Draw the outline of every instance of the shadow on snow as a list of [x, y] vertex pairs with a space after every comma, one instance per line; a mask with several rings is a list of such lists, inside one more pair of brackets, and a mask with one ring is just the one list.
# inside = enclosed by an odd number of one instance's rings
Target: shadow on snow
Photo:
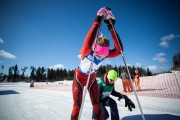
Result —
[[0, 95], [5, 95], [14, 94], [18, 94], [20, 93], [13, 90], [3, 90], [5, 91], [0, 91]]
[[[180, 116], [173, 115], [169, 114], [144, 114], [145, 119], [148, 120], [180, 120]], [[121, 120], [143, 120], [141, 115], [135, 115], [131, 116], [127, 116], [122, 118]]]

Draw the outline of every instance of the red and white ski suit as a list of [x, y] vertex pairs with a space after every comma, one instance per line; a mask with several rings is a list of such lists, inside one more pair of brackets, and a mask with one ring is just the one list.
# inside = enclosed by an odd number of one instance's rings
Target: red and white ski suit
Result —
[[[86, 84], [88, 77], [90, 65], [92, 60], [93, 56], [92, 46], [96, 37], [97, 32], [100, 26], [100, 23], [96, 21], [95, 21], [86, 36], [84, 42], [84, 44], [81, 50], [80, 49], [81, 56], [81, 60], [80, 64], [77, 69], [76, 67], [74, 79], [72, 87], [73, 98], [73, 102], [74, 102], [71, 116], [71, 120], [78, 120], [79, 113], [82, 101], [82, 99], [83, 89]], [[96, 80], [96, 72], [101, 65], [104, 58], [101, 60], [94, 58], [93, 62], [93, 66], [89, 81], [88, 88], [87, 88], [90, 95], [91, 102], [94, 110], [96, 119], [98, 120], [102, 120], [104, 119], [100, 109], [99, 102], [99, 97], [98, 86]], [[122, 50], [123, 48], [123, 46], [119, 37], [115, 30], [116, 29], [110, 29], [110, 32], [113, 39], [114, 45], [114, 49], [110, 50], [109, 51], [109, 55], [105, 57], [108, 58], [112, 58], [117, 56], [121, 54], [120, 50], [120, 46]], [[116, 36], [117, 34], [117, 38]]]

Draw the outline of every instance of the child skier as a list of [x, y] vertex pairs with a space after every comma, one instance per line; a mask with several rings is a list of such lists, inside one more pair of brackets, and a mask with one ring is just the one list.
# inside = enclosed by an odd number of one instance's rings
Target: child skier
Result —
[[[99, 101], [102, 113], [103, 113], [104, 119], [108, 119], [109, 117], [109, 115], [107, 109], [104, 107], [106, 106], [110, 107], [111, 116], [111, 120], [119, 120], [119, 115], [116, 101], [111, 98], [110, 95], [117, 97], [118, 97], [118, 101], [119, 100], [123, 98], [125, 99], [125, 107], [129, 107], [128, 108], [131, 112], [133, 107], [134, 109], [135, 107], [134, 103], [127, 97], [127, 96], [117, 92], [114, 89], [114, 82], [116, 81], [117, 77], [117, 72], [114, 70], [110, 70], [110, 71], [105, 73], [98, 82], [98, 86], [100, 99]], [[94, 112], [93, 110], [93, 114], [92, 116], [93, 120], [94, 120], [95, 116], [94, 118]]]
[[[80, 52], [81, 57], [81, 61], [78, 67], [75, 71], [75, 75], [72, 87], [73, 98], [73, 102], [74, 102], [72, 111], [71, 116], [71, 120], [78, 120], [79, 114], [80, 109], [82, 102], [83, 89], [86, 84], [88, 77], [89, 73], [90, 74], [89, 85], [88, 83], [87, 89], [90, 95], [91, 102], [93, 107], [94, 113], [95, 118], [99, 120], [103, 120], [103, 116], [99, 105], [99, 99], [98, 86], [96, 80], [96, 72], [101, 65], [102, 65], [102, 61], [106, 58], [112, 58], [117, 56], [121, 54], [120, 50], [121, 48], [123, 52], [123, 46], [119, 37], [115, 30], [116, 29], [111, 29], [113, 28], [112, 24], [111, 24], [107, 21], [110, 20], [114, 23], [115, 23], [115, 18], [112, 13], [111, 9], [106, 9], [105, 13], [105, 8], [101, 8], [97, 13], [97, 15], [93, 24], [91, 28], [87, 34], [84, 41], [84, 44]], [[97, 38], [97, 42], [95, 42], [95, 41], [101, 22], [104, 18], [105, 17], [107, 26], [110, 32], [113, 39], [114, 47], [115, 48], [111, 50], [109, 49], [110, 45], [109, 41], [106, 37], [102, 35]], [[93, 65], [90, 71], [90, 66], [92, 61], [93, 61]], [[95, 56], [93, 60], [93, 55]]]
[[140, 82], [140, 74], [138, 70], [134, 70], [135, 74], [135, 86], [137, 91], [141, 91]]

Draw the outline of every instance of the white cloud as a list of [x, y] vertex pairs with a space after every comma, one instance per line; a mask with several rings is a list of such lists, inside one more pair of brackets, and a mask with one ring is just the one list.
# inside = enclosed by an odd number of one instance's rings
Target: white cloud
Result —
[[173, 34], [169, 34], [169, 35], [164, 36], [160, 38], [161, 43], [159, 45], [163, 47], [169, 47], [169, 42], [174, 39], [176, 38], [180, 38], [180, 35], [176, 34], [178, 35]]
[[4, 42], [0, 37], [0, 43], [4, 43]]
[[165, 64], [163, 64], [163, 65], [158, 67], [155, 65], [151, 65], [147, 67], [145, 68], [147, 68], [152, 72], [161, 72], [170, 70], [170, 67]]
[[169, 47], [169, 43], [166, 41], [162, 41], [160, 44], [160, 46], [167, 47]]
[[151, 66], [146, 67], [149, 68], [150, 71], [153, 71], [157, 70], [157, 66], [153, 65]]
[[135, 63], [135, 66], [138, 67], [142, 67], [141, 63]]
[[157, 61], [161, 63], [163, 62], [167, 62], [167, 59], [165, 58], [166, 54], [164, 53], [158, 53], [158, 55], [157, 53], [153, 59], [155, 61]]
[[54, 70], [61, 69], [65, 69], [64, 65], [60, 64], [55, 64], [57, 65], [50, 66], [49, 68]]
[[161, 37], [160, 40], [163, 41], [169, 41], [175, 38], [180, 38], [180, 35], [176, 34], [178, 35], [173, 34], [169, 34], [169, 35]]
[[3, 50], [0, 50], [0, 56], [5, 57], [3, 58], [14, 59], [16, 58], [16, 56], [10, 53]]
[[167, 54], [163, 53], [160, 53], [156, 54], [156, 56], [161, 57], [161, 56], [165, 56]]

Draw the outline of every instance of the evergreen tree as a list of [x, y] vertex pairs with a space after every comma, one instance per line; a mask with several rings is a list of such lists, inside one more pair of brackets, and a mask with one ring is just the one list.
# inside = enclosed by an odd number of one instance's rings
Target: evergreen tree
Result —
[[3, 64], [1, 68], [2, 72], [1, 70], [1, 75], [3, 78], [3, 72], [4, 66]]
[[31, 66], [30, 69], [31, 69], [30, 78], [34, 80], [36, 79], [36, 73], [35, 75], [36, 69], [34, 66]]
[[41, 76], [41, 81], [43, 81], [43, 83], [46, 79], [46, 70], [43, 66], [41, 69], [41, 74], [40, 72]]
[[26, 67], [22, 68], [21, 69], [22, 72], [21, 79], [24, 80], [25, 76], [26, 69], [28, 69], [27, 65]]
[[59, 81], [60, 79], [60, 72], [59, 67], [56, 71], [56, 80]]
[[65, 68], [63, 71], [64, 74], [63, 79], [66, 79], [67, 75], [67, 70]]
[[54, 75], [56, 75], [54, 70], [53, 69], [49, 69], [48, 67], [47, 78], [48, 80], [53, 81], [54, 81], [56, 76]]
[[120, 77], [120, 76], [123, 71], [122, 66], [119, 66], [118, 69], [118, 77]]
[[147, 69], [147, 76], [152, 76], [152, 74], [149, 69], [148, 67]]
[[13, 79], [13, 71], [12, 67], [9, 67], [8, 74], [8, 81], [12, 81]]
[[41, 68], [39, 67], [36, 72], [37, 77], [36, 80], [38, 82], [40, 82], [41, 78]]
[[63, 80], [64, 78], [64, 73], [62, 69], [60, 69], [60, 80]]
[[17, 63], [16, 65], [12, 67], [12, 69], [14, 72], [13, 78], [13, 82], [17, 82], [18, 76], [19, 73]]

